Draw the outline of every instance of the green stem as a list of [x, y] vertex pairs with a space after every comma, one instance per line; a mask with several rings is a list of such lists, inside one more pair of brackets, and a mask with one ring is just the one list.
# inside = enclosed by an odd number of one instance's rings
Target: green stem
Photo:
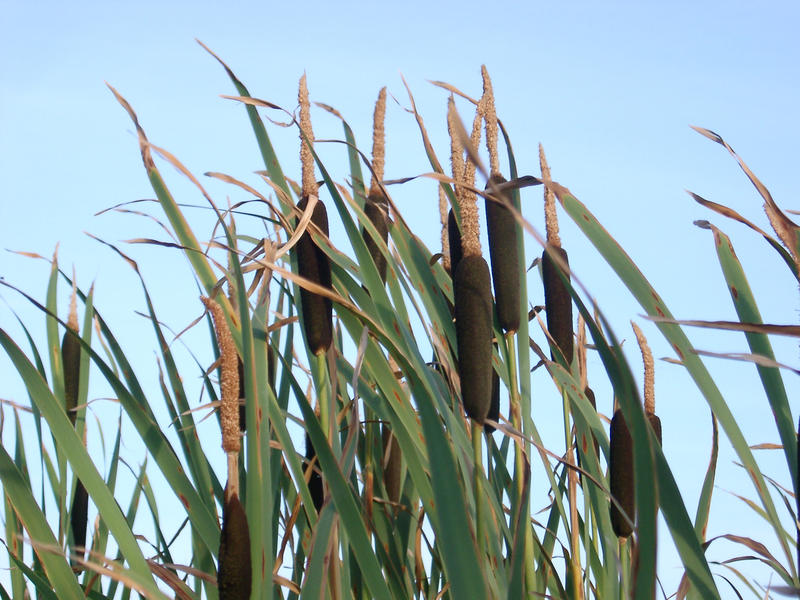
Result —
[[[521, 412], [521, 400], [518, 388], [516, 347], [513, 342], [514, 332], [508, 332], [505, 336], [506, 345], [508, 354], [509, 374], [510, 409], [512, 426], [518, 431], [523, 432], [524, 427]], [[533, 556], [533, 538], [530, 526], [526, 526], [523, 555], [526, 568], [526, 581], [528, 590], [535, 590], [535, 572]], [[524, 485], [526, 474], [526, 464], [524, 458], [524, 448], [519, 444], [515, 444], [515, 479], [518, 506], [524, 499]]]
[[479, 554], [482, 561], [486, 555], [486, 541], [484, 535], [484, 510], [482, 494], [482, 486], [481, 477], [483, 473], [482, 454], [482, 426], [475, 421], [471, 421], [474, 465], [473, 479], [474, 483], [475, 505], [476, 532]]

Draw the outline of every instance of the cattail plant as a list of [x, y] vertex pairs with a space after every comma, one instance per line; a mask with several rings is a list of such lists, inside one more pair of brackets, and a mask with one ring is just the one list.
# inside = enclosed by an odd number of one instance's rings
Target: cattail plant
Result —
[[[609, 467], [610, 477], [610, 489], [612, 496], [618, 500], [624, 514], [612, 503], [611, 508], [611, 520], [615, 533], [620, 537], [628, 537], [632, 531], [632, 524], [625, 515], [632, 521], [635, 513], [635, 494], [633, 444], [632, 438], [621, 409], [616, 408], [611, 422]], [[654, 382], [654, 363], [652, 353], [640, 328], [632, 322], [633, 328], [642, 353], [644, 368], [644, 409], [647, 420], [653, 429], [659, 444], [662, 442], [662, 432], [660, 419], [655, 413]]]
[[217, 582], [220, 600], [249, 600], [252, 586], [252, 572], [250, 550], [250, 537], [246, 514], [239, 497], [239, 480], [238, 455], [241, 449], [241, 432], [239, 426], [239, 386], [238, 353], [222, 309], [216, 301], [205, 297], [200, 299], [212, 316], [220, 355], [220, 386], [221, 390], [220, 421], [222, 436], [222, 446], [227, 456], [228, 477], [225, 491], [222, 526], [219, 549]]
[[[492, 340], [493, 336], [491, 284], [489, 268], [481, 253], [476, 196], [463, 186], [473, 186], [475, 167], [469, 160], [464, 168], [461, 186], [456, 185], [462, 226], [461, 246], [463, 258], [459, 261], [454, 272], [454, 300], [456, 333], [463, 404], [468, 416], [476, 422], [482, 424], [488, 412], [491, 400]], [[448, 119], [451, 138], [457, 138], [458, 134], [454, 127], [456, 116], [454, 103], [451, 97], [449, 106]], [[479, 138], [482, 107], [479, 105], [473, 129], [473, 146], [477, 145], [474, 138]]]
[[498, 320], [503, 330], [507, 332], [514, 332], [519, 328], [520, 316], [520, 290], [517, 223], [509, 208], [511, 200], [508, 194], [499, 191], [499, 186], [507, 182], [500, 172], [497, 144], [498, 134], [498, 124], [491, 81], [486, 67], [482, 65], [483, 87], [483, 97], [485, 114], [486, 142], [490, 160], [490, 177], [485, 189], [493, 198], [485, 198], [488, 243]]
[[[542, 145], [539, 144], [539, 153], [542, 178], [545, 183], [544, 190], [545, 217], [547, 244], [542, 256], [542, 272], [547, 323], [548, 330], [568, 365], [572, 363], [574, 349], [572, 321], [572, 301], [567, 286], [561, 276], [569, 278], [567, 252], [561, 247], [555, 203], [555, 195], [548, 185], [551, 181], [550, 172]], [[555, 352], [551, 352], [551, 358], [556, 361]], [[567, 270], [562, 269], [562, 264]]]
[[399, 443], [388, 425], [384, 424], [382, 428], [382, 443], [384, 458], [382, 466], [384, 486], [389, 500], [394, 503], [399, 503], [402, 491], [403, 480], [402, 461], [402, 457]]
[[324, 500], [324, 493], [322, 477], [320, 473], [316, 459], [316, 451], [307, 432], [305, 435], [305, 460], [303, 463], [303, 468], [308, 479], [307, 483], [314, 507], [317, 512], [321, 510]]
[[[315, 226], [325, 237], [329, 233], [327, 213], [324, 205], [317, 196], [318, 188], [314, 175], [314, 159], [309, 145], [313, 143], [313, 133], [310, 117], [310, 107], [305, 74], [300, 80], [299, 92], [301, 141], [300, 152], [302, 172], [302, 198], [296, 207], [301, 212], [305, 210], [311, 197], [316, 198], [309, 226]], [[332, 303], [329, 297], [323, 296], [301, 287], [300, 293], [304, 329], [308, 346], [313, 354], [318, 355], [325, 352], [332, 342]], [[310, 232], [305, 231], [295, 247], [298, 272], [300, 276], [322, 287], [332, 289], [330, 259], [313, 240]]]
[[642, 331], [634, 322], [631, 322], [633, 328], [642, 353], [644, 368], [644, 411], [647, 419], [653, 429], [659, 444], [662, 444], [662, 430], [660, 418], [655, 413], [654, 376], [654, 361], [652, 352]]
[[609, 464], [610, 492], [612, 496], [619, 504], [612, 502], [610, 509], [611, 524], [616, 535], [622, 538], [627, 538], [632, 533], [635, 508], [634, 466], [633, 457], [633, 441], [621, 408], [616, 408], [611, 421], [609, 438], [610, 446]]
[[[388, 204], [381, 187], [381, 182], [384, 176], [385, 154], [385, 131], [384, 126], [386, 106], [386, 89], [384, 86], [380, 91], [375, 107], [373, 121], [373, 173], [370, 187], [364, 208], [364, 212], [379, 234], [385, 244], [388, 238]], [[372, 237], [364, 228], [362, 234], [369, 252], [376, 266], [381, 279], [385, 284], [387, 269], [387, 260]]]
[[[78, 338], [79, 330], [77, 307], [77, 293], [75, 276], [73, 273], [73, 286], [67, 328], [62, 339], [61, 350], [62, 354], [65, 402], [65, 409], [72, 426], [76, 425], [80, 377], [81, 344]], [[86, 538], [88, 515], [88, 494], [81, 480], [77, 477], [70, 513], [70, 526], [73, 538], [73, 546], [79, 554], [83, 557]]]

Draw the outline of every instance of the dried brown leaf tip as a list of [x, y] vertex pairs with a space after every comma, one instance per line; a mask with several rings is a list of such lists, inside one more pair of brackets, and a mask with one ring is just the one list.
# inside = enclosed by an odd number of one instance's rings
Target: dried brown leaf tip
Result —
[[314, 171], [314, 159], [309, 145], [313, 144], [314, 136], [311, 123], [309, 95], [307, 85], [306, 76], [305, 74], [300, 78], [298, 98], [300, 110], [300, 127], [301, 131], [300, 136], [301, 141], [300, 154], [302, 173], [302, 195], [309, 195], [317, 193], [317, 186]]
[[238, 453], [241, 448], [239, 420], [239, 388], [238, 355], [233, 338], [221, 307], [216, 301], [206, 297], [200, 297], [203, 303], [212, 316], [220, 354], [221, 401], [220, 416], [222, 435], [222, 446], [226, 453]]
[[373, 161], [373, 175], [370, 188], [370, 193], [380, 193], [379, 183], [384, 179], [385, 155], [385, 124], [386, 102], [387, 95], [385, 86], [380, 91], [374, 110], [373, 123], [373, 147], [372, 151]]

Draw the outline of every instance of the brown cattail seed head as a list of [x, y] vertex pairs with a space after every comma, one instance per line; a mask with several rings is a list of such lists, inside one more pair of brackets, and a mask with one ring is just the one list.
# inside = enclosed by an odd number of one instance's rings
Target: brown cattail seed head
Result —
[[310, 475], [308, 482], [308, 486], [314, 507], [317, 512], [321, 510], [324, 500], [324, 494], [322, 478], [319, 469], [318, 461], [314, 461], [314, 467], [312, 468], [312, 462], [316, 455], [315, 449], [307, 433], [305, 434], [305, 455], [307, 460], [303, 464], [304, 470], [312, 469]]
[[[495, 295], [498, 319], [503, 330], [507, 332], [517, 331], [520, 323], [520, 278], [519, 257], [517, 245], [517, 223], [509, 208], [503, 204], [487, 198], [485, 202], [488, 242], [490, 254], [492, 277]], [[493, 187], [498, 186], [506, 181], [500, 174], [492, 174], [485, 190], [491, 193]], [[498, 199], [510, 204], [510, 199], [507, 194], [501, 194]]]
[[458, 364], [462, 397], [467, 415], [479, 424], [483, 424], [491, 403], [492, 342], [493, 334], [491, 286], [489, 268], [482, 256], [465, 256], [458, 264], [454, 279], [454, 296], [458, 357]]
[[[300, 291], [304, 328], [308, 345], [313, 354], [320, 354], [326, 351], [332, 341], [332, 303], [330, 299], [301, 287]], [[325, 288], [332, 288], [330, 264], [329, 258], [313, 240], [310, 233], [306, 229], [295, 247], [299, 275]], [[311, 222], [315, 225], [327, 236], [329, 232], [327, 214], [324, 204], [319, 199], [314, 207]], [[308, 196], [304, 196], [296, 207], [303, 212], [308, 204]]]
[[[571, 364], [573, 358], [574, 346], [572, 323], [572, 301], [567, 287], [560, 274], [562, 270], [550, 253], [555, 253], [568, 268], [568, 258], [566, 252], [562, 247], [548, 245], [542, 255], [542, 274], [544, 287], [545, 303], [548, 330], [563, 354], [567, 365]], [[552, 360], [556, 360], [555, 353], [551, 353]]]
[[402, 457], [400, 447], [396, 437], [388, 426], [385, 424], [382, 428], [382, 443], [384, 456], [383, 467], [383, 478], [388, 498], [391, 502], [398, 503], [401, 495], [403, 482], [402, 475]]
[[621, 409], [617, 409], [614, 413], [610, 428], [610, 454], [609, 458], [610, 490], [611, 494], [618, 502], [628, 519], [627, 520], [615, 503], [611, 503], [610, 514], [612, 526], [616, 535], [620, 537], [628, 537], [632, 531], [632, 522], [635, 517], [635, 498], [633, 448], [632, 438]]
[[223, 520], [220, 541], [217, 582], [220, 600], [249, 600], [252, 586], [251, 545], [246, 513], [240, 501], [238, 494], [231, 494], [225, 503], [223, 510]]
[[220, 419], [222, 434], [222, 446], [226, 453], [238, 453], [241, 448], [239, 421], [239, 383], [238, 354], [229, 328], [222, 309], [218, 302], [202, 296], [201, 300], [207, 309], [211, 313], [214, 324], [220, 355], [220, 378], [221, 396]]
[[453, 210], [448, 211], [447, 224], [447, 228], [449, 240], [449, 260], [451, 277], [454, 277], [457, 267], [463, 256], [462, 252], [461, 235]]
[[[492, 369], [491, 401], [488, 413], [486, 418], [499, 423], [500, 386], [500, 379], [496, 370]], [[487, 434], [492, 434], [496, 429], [486, 421], [484, 423], [484, 432]]]
[[81, 344], [77, 336], [78, 331], [77, 296], [75, 285], [75, 277], [73, 273], [73, 288], [67, 325], [68, 330], [63, 334], [61, 346], [63, 369], [65, 408], [68, 417], [74, 427], [77, 415], [76, 413], [79, 390]]
[[[88, 519], [88, 494], [80, 479], [77, 479], [70, 516], [70, 525], [73, 536], [73, 546], [79, 548], [84, 548], [86, 544], [86, 531]], [[84, 556], [83, 550], [78, 550], [78, 554], [82, 557]]]
[[[371, 190], [364, 207], [364, 211], [367, 217], [376, 229], [381, 239], [385, 244], [388, 239], [388, 219], [387, 210], [388, 206], [380, 189], [375, 190]], [[386, 258], [371, 235], [364, 229], [362, 235], [368, 250], [375, 264], [382, 281], [385, 283], [387, 271], [387, 263]]]

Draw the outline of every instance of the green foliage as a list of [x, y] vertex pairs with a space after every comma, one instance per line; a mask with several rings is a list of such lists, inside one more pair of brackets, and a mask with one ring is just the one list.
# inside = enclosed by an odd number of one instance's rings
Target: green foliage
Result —
[[[583, 203], [563, 187], [548, 182], [561, 205], [661, 331], [710, 406], [714, 424], [714, 449], [695, 516], [691, 519], [668, 459], [644, 413], [631, 369], [607, 320], [565, 271], [546, 253], [545, 282], [558, 291], [565, 318], [553, 336], [562, 353], [550, 361], [546, 337], [530, 333], [528, 307], [543, 297], [522, 237], [536, 233], [520, 213], [519, 188], [504, 186], [504, 228], [515, 227], [513, 239], [498, 240], [519, 288], [519, 326], [505, 305], [502, 322], [463, 330], [481, 339], [478, 354], [497, 374], [502, 397], [500, 425], [488, 436], [465, 416], [460, 385], [457, 328], [453, 321], [453, 281], [432, 250], [414, 232], [398, 199], [367, 205], [361, 163], [371, 170], [348, 124], [342, 120], [349, 172], [333, 176], [315, 152], [330, 220], [342, 225], [344, 239], [329, 239], [326, 227], [296, 231], [301, 199], [277, 157], [260, 112], [277, 107], [254, 97], [222, 62], [244, 106], [264, 163], [265, 190], [259, 191], [229, 176], [210, 174], [254, 195], [266, 211], [258, 218], [275, 233], [265, 241], [236, 207], [223, 211], [176, 157], [152, 147], [132, 107], [114, 91], [136, 126], [145, 170], [179, 249], [186, 254], [199, 290], [221, 304], [240, 358], [246, 429], [239, 469], [241, 502], [236, 535], [223, 538], [239, 567], [244, 554], [231, 540], [249, 538], [251, 564], [233, 572], [252, 574], [252, 598], [395, 598], [652, 597], [657, 588], [656, 549], [671, 539], [686, 571], [678, 596], [718, 598], [721, 573], [729, 572], [706, 558], [706, 532], [715, 480], [718, 422], [754, 485], [753, 511], [767, 522], [780, 550], [778, 558], [757, 541], [731, 534], [725, 538], [756, 553], [789, 590], [798, 588], [794, 493], [764, 475], [728, 404], [678, 322], [637, 266]], [[59, 282], [73, 283], [53, 257], [44, 306], [28, 296], [46, 320], [46, 351], [42, 351], [23, 323], [28, 353], [1, 328], [0, 343], [29, 394], [31, 418], [14, 411], [15, 433], [4, 432], [0, 457], [10, 589], [0, 588], [1, 597], [20, 597], [26, 587], [45, 597], [147, 597], [216, 598], [225, 453], [198, 433], [202, 420], [185, 382], [199, 372], [207, 402], [215, 406], [221, 394], [213, 367], [198, 359], [196, 369], [177, 360], [167, 328], [159, 319], [154, 301], [136, 263], [113, 247], [139, 275], [158, 354], [158, 382], [139, 382], [132, 357], [121, 346], [88, 293], [77, 288], [84, 311], [82, 332], [68, 335], [68, 352], [58, 349], [65, 324], [57, 311]], [[791, 481], [797, 482], [797, 437], [783, 380], [753, 294], [727, 235], [708, 223], [740, 323], [727, 326], [745, 332], [778, 431]], [[633, 503], [622, 504], [634, 524], [630, 538], [618, 538], [613, 529], [608, 474], [609, 436], [572, 353], [572, 304], [584, 320], [630, 434]], [[532, 369], [540, 360], [563, 401], [564, 454], [545, 448], [532, 414]], [[208, 229], [224, 234], [206, 249], [161, 175], [156, 154], [191, 180], [215, 212]], [[332, 342], [304, 344], [301, 328], [312, 319], [300, 306], [315, 299], [333, 307]], [[89, 495], [90, 514], [87, 556], [76, 550], [67, 525], [78, 480]], [[89, 387], [106, 384], [120, 403], [120, 420], [87, 427]], [[798, 237], [776, 205], [768, 203], [780, 242], [759, 231], [797, 273]], [[121, 446], [137, 444], [148, 451], [131, 491], [117, 484]], [[309, 285], [302, 254], [291, 250], [298, 239], [330, 266], [330, 285]], [[448, 199], [454, 199], [453, 182], [445, 173], [409, 94], [428, 158]], [[105, 473], [89, 453], [83, 437], [115, 430]], [[32, 455], [25, 452], [21, 421], [34, 422], [39, 440]], [[519, 179], [509, 136], [503, 129], [511, 184]], [[739, 590], [757, 591], [753, 582], [737, 571]], [[762, 196], [769, 193], [736, 156]], [[166, 515], [161, 503], [170, 499], [181, 509]], [[204, 356], [219, 355], [212, 333]], [[533, 485], [532, 462], [545, 474]], [[716, 133], [700, 132], [730, 149]], [[123, 422], [136, 439], [122, 439]], [[657, 532], [659, 511], [668, 526]], [[717, 204], [715, 211], [743, 220]]]

